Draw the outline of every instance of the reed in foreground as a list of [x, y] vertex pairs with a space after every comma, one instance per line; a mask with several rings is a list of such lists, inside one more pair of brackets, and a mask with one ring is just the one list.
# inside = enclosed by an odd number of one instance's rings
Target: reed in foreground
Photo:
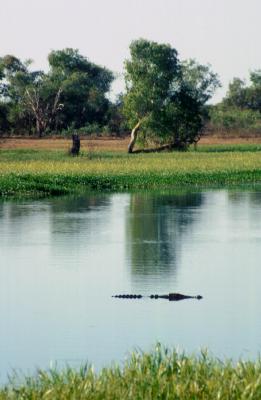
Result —
[[101, 399], [112, 400], [123, 399], [127, 400], [172, 399], [209, 399], [235, 400], [242, 399], [261, 399], [261, 360], [244, 362], [240, 361], [234, 365], [231, 361], [222, 362], [211, 357], [204, 351], [198, 356], [190, 356], [169, 351], [158, 345], [152, 353], [133, 353], [122, 367], [116, 366], [105, 368], [96, 375], [91, 367], [84, 367], [77, 371], [69, 368], [60, 372], [53, 370], [47, 372], [38, 371], [35, 377], [25, 378], [23, 383], [17, 384], [15, 379], [0, 390], [0, 399], [44, 399], [48, 400], [79, 399], [97, 400]]

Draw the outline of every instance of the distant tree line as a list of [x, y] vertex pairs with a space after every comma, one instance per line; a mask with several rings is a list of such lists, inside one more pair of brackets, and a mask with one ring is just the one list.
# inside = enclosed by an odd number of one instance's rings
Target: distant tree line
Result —
[[0, 134], [33, 135], [40, 137], [50, 134], [63, 135], [77, 130], [80, 134], [103, 133], [109, 135], [132, 131], [129, 152], [133, 152], [136, 141], [140, 142], [142, 146], [153, 146], [186, 149], [189, 144], [197, 142], [207, 122], [217, 129], [222, 129], [240, 126], [252, 126], [259, 130], [261, 107], [261, 71], [253, 71], [250, 76], [250, 86], [236, 77], [230, 85], [228, 92], [223, 101], [218, 106], [208, 106], [207, 103], [220, 85], [219, 79], [209, 65], [202, 65], [193, 60], [180, 61], [176, 50], [168, 45], [141, 39], [131, 42], [130, 57], [125, 63], [125, 72], [126, 92], [113, 101], [108, 97], [111, 85], [115, 77], [113, 72], [90, 61], [76, 50], [68, 48], [63, 50], [52, 51], [48, 56], [49, 68], [47, 72], [32, 70], [32, 60], [23, 61], [12, 55], [0, 56]]
[[216, 105], [209, 108], [209, 116], [210, 120], [209, 127], [213, 132], [222, 133], [251, 134], [261, 135], [261, 70], [257, 70], [250, 73], [249, 84], [245, 81], [235, 77], [229, 85], [228, 91], [223, 101]]

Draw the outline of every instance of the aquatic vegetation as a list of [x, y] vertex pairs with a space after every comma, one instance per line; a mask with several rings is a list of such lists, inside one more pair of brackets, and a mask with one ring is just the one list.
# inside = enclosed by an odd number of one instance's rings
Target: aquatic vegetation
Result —
[[207, 148], [201, 147], [199, 151], [146, 154], [129, 155], [124, 153], [95, 151], [90, 158], [87, 152], [83, 152], [80, 157], [72, 158], [62, 151], [10, 150], [1, 150], [0, 155], [0, 196], [6, 196], [22, 194], [35, 195], [55, 195], [72, 192], [84, 189], [107, 190], [125, 190], [149, 188], [170, 188], [194, 185], [199, 186], [226, 185], [252, 183], [261, 182], [261, 163], [260, 148], [246, 145], [236, 150], [235, 145], [230, 152], [228, 147], [222, 150], [222, 146]]
[[0, 391], [0, 399], [60, 399], [111, 399], [115, 400], [120, 399], [167, 399], [209, 399], [261, 399], [261, 360], [253, 361], [239, 361], [235, 364], [231, 361], [221, 361], [209, 356], [206, 351], [202, 351], [200, 355], [190, 355], [167, 350], [158, 344], [153, 352], [147, 353], [135, 352], [127, 359], [122, 367], [118, 365], [102, 369], [99, 373], [95, 373], [92, 367], [87, 365], [77, 370], [69, 368], [62, 371], [52, 369], [48, 371], [38, 370], [35, 376], [29, 377], [23, 379], [15, 377], [4, 387]]

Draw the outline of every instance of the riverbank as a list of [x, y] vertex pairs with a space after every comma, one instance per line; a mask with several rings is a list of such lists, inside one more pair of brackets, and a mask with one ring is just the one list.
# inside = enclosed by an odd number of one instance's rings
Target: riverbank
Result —
[[[32, 137], [0, 137], [0, 150], [14, 149], [43, 150], [62, 150], [67, 151], [71, 146], [71, 138], [51, 137], [38, 138]], [[109, 137], [97, 137], [81, 138], [81, 147], [84, 152], [90, 150], [95, 151], [114, 151], [127, 152], [128, 145], [130, 138], [128, 137]], [[261, 144], [261, 137], [256, 136], [240, 137], [239, 135], [231, 136], [227, 135], [222, 137], [218, 135], [206, 135], [201, 138], [199, 142], [199, 146], [210, 146], [215, 145], [227, 146], [242, 145]]]
[[129, 190], [175, 188], [194, 186], [198, 187], [207, 186], [253, 184], [261, 182], [261, 144], [228, 144], [226, 145], [199, 145], [196, 151], [192, 149], [187, 152], [178, 152], [143, 154], [136, 154], [130, 155], [120, 151], [112, 151], [88, 148], [82, 151], [80, 157], [71, 157], [65, 150], [13, 149], [0, 149], [0, 196], [35, 196], [58, 195], [77, 192], [84, 190], [111, 190], [118, 191]]
[[261, 363], [260, 359], [254, 362], [250, 361], [240, 361], [234, 364], [230, 361], [222, 361], [212, 358], [205, 351], [198, 356], [190, 356], [168, 351], [158, 345], [152, 353], [133, 353], [123, 366], [115, 366], [107, 368], [96, 374], [90, 366], [83, 367], [79, 370], [68, 369], [61, 372], [53, 370], [47, 371], [38, 371], [34, 377], [24, 379], [19, 383], [15, 379], [0, 390], [0, 399], [60, 399], [101, 399], [112, 400], [123, 399], [127, 400], [140, 399], [144, 400], [159, 399], [198, 399], [209, 399], [227, 399], [231, 400], [246, 399], [261, 399], [261, 385], [260, 381], [261, 369]]

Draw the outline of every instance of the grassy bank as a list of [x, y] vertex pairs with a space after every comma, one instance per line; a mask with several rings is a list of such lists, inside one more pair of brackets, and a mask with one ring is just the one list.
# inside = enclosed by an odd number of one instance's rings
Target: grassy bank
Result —
[[199, 356], [189, 356], [165, 350], [158, 346], [152, 353], [133, 353], [122, 367], [116, 366], [105, 368], [96, 375], [91, 367], [82, 368], [78, 371], [70, 369], [60, 372], [52, 370], [48, 372], [38, 371], [36, 376], [25, 379], [18, 384], [15, 379], [0, 390], [0, 399], [38, 399], [63, 400], [73, 399], [104, 400], [122, 400], [177, 399], [181, 400], [185, 399], [206, 400], [216, 399], [229, 400], [237, 399], [261, 399], [261, 360], [254, 362], [245, 362], [241, 361], [235, 364], [229, 361], [222, 362], [210, 357], [204, 353]]
[[62, 150], [53, 151], [24, 149], [0, 150], [0, 196], [25, 195], [33, 196], [40, 195], [56, 195], [70, 193], [85, 189], [106, 190], [127, 190], [153, 188], [169, 188], [189, 186], [206, 186], [244, 184], [261, 182], [261, 145], [199, 146], [198, 150], [184, 153], [164, 153], [128, 155], [122, 152], [110, 151], [84, 151], [80, 157], [72, 158]]

